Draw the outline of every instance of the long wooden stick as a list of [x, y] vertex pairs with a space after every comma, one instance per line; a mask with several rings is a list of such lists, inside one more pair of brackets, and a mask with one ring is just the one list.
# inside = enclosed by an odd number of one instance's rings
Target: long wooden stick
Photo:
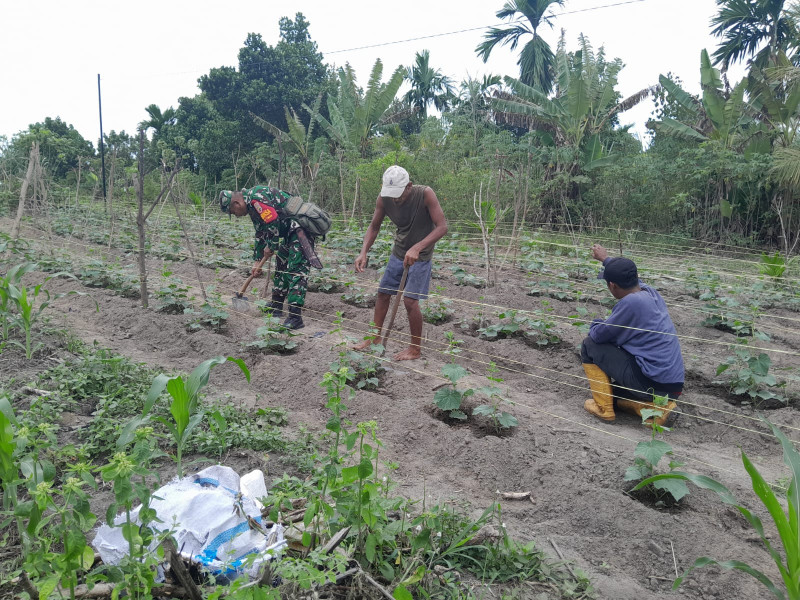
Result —
[[[245, 281], [240, 291], [236, 295], [237, 298], [241, 298], [244, 294], [255, 276], [255, 274], [251, 272], [251, 274]], [[268, 258], [265, 255], [258, 264], [258, 268], [262, 268]]]
[[388, 326], [385, 330], [385, 334], [381, 337], [381, 345], [383, 348], [382, 355], [385, 351], [386, 345], [393, 325], [399, 305], [402, 300], [409, 269], [408, 265], [404, 269], [394, 303], [391, 310], [390, 320]]

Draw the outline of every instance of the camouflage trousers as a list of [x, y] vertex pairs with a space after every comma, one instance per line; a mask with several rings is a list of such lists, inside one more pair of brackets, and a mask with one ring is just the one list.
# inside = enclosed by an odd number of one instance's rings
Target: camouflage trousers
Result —
[[276, 254], [276, 270], [273, 280], [273, 296], [287, 297], [289, 305], [303, 306], [307, 288], [310, 265], [303, 253], [298, 237], [293, 234], [285, 242], [280, 245]]

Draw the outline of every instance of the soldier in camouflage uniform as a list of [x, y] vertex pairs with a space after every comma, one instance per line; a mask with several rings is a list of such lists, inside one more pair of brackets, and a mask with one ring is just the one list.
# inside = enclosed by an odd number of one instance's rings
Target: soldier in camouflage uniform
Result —
[[[276, 269], [273, 280], [273, 288], [271, 306], [274, 316], [282, 317], [284, 300], [288, 299], [288, 308], [289, 316], [283, 324], [286, 328], [297, 329], [304, 327], [300, 309], [304, 304], [310, 267], [309, 261], [303, 253], [296, 231], [300, 228], [296, 221], [289, 219], [280, 219], [278, 211], [284, 207], [286, 202], [292, 196], [286, 192], [266, 186], [260, 185], [240, 192], [222, 191], [219, 198], [222, 211], [239, 217], [249, 215], [256, 230], [253, 258], [256, 262], [251, 270], [255, 276], [261, 275], [260, 261], [264, 256], [268, 260], [276, 253]], [[313, 237], [309, 235], [309, 240], [313, 243]]]

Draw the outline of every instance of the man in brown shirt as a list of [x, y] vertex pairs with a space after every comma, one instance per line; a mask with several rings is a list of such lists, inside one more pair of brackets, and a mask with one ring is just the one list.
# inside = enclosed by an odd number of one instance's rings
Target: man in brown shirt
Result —
[[[403, 300], [409, 319], [411, 341], [408, 348], [394, 356], [395, 360], [414, 360], [421, 356], [422, 316], [418, 301], [427, 298], [431, 273], [431, 260], [435, 243], [447, 233], [448, 225], [436, 195], [430, 187], [412, 184], [407, 171], [402, 167], [395, 165], [388, 168], [383, 175], [383, 184], [371, 222], [365, 234], [361, 251], [355, 262], [355, 268], [358, 273], [363, 272], [367, 262], [367, 254], [374, 243], [386, 215], [398, 227], [391, 256], [380, 283], [374, 314], [374, 323], [380, 332], [389, 307], [391, 297], [397, 293], [404, 269], [409, 268], [403, 295]], [[356, 350], [366, 350], [375, 340], [372, 336], [352, 348]]]

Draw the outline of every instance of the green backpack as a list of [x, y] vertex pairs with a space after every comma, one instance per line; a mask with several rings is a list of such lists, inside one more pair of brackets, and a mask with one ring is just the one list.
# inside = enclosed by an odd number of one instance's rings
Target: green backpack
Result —
[[281, 210], [281, 218], [289, 218], [294, 220], [310, 235], [315, 236], [325, 236], [330, 229], [332, 220], [329, 214], [324, 210], [313, 203], [304, 201], [300, 196], [294, 196], [286, 201], [285, 205]]

